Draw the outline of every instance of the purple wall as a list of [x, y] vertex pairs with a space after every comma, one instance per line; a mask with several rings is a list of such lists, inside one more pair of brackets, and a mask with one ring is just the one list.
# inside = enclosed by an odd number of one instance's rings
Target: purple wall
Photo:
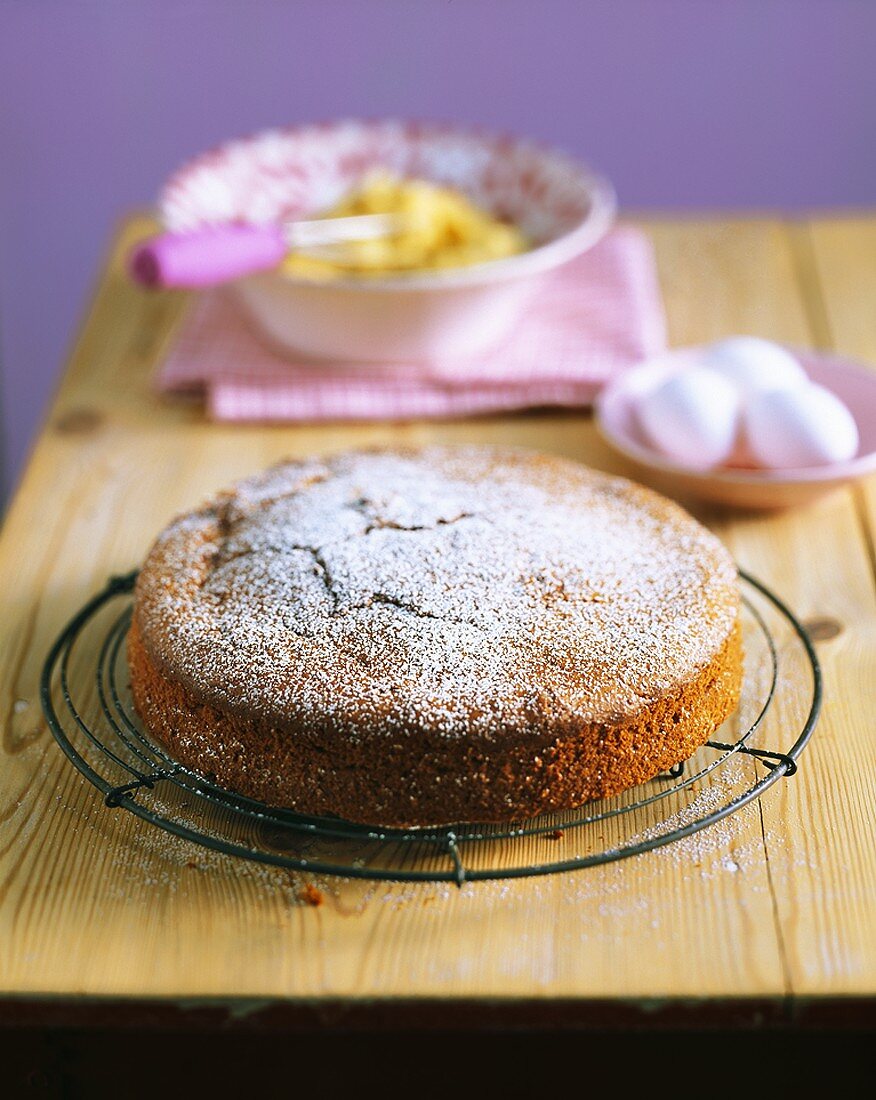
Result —
[[126, 210], [150, 202], [167, 171], [189, 155], [226, 137], [288, 122], [343, 115], [405, 115], [467, 120], [533, 135], [587, 158], [614, 178], [625, 206], [644, 208], [802, 208], [876, 203], [876, 64], [876, 1], [854, 0], [293, 0], [0, 0], [0, 329], [8, 479], [17, 468], [76, 326], [113, 225]]

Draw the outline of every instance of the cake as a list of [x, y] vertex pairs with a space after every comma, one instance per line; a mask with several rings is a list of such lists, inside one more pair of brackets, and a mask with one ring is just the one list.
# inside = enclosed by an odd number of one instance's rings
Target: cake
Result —
[[569, 809], [647, 781], [689, 757], [729, 716], [738, 703], [742, 666], [737, 572], [724, 545], [678, 506], [643, 487], [556, 457], [511, 449], [432, 447], [346, 452], [328, 458], [285, 462], [239, 484], [170, 524], [151, 548], [137, 580], [127, 651], [134, 703], [150, 734], [177, 760], [220, 786], [273, 806], [386, 826], [512, 821]]

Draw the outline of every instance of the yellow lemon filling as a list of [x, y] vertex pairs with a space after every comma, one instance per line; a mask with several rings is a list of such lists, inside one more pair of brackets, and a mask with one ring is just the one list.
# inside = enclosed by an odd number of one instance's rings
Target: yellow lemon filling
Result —
[[381, 239], [346, 242], [304, 252], [291, 252], [282, 263], [282, 271], [297, 277], [322, 280], [351, 276], [372, 277], [469, 266], [514, 255], [527, 250], [531, 244], [516, 226], [499, 220], [454, 189], [418, 179], [403, 179], [384, 173], [368, 176], [361, 186], [320, 216], [328, 218], [372, 214], [398, 215], [400, 232]]

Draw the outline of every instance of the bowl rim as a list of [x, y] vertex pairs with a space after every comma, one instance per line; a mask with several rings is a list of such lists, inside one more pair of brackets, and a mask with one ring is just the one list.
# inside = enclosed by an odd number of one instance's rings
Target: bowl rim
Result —
[[164, 225], [169, 195], [184, 179], [233, 147], [252, 145], [270, 135], [297, 136], [311, 132], [334, 131], [346, 126], [375, 127], [411, 127], [430, 134], [456, 134], [483, 142], [528, 150], [543, 159], [548, 158], [563, 165], [577, 176], [590, 201], [589, 210], [583, 219], [562, 235], [525, 252], [464, 267], [363, 279], [354, 276], [322, 282], [288, 274], [278, 270], [247, 276], [247, 280], [269, 280], [297, 287], [353, 290], [362, 292], [388, 290], [401, 292], [483, 285], [539, 274], [552, 269], [586, 252], [605, 236], [614, 223], [618, 206], [616, 191], [607, 178], [584, 163], [551, 146], [503, 131], [494, 131], [486, 127], [451, 122], [395, 117], [372, 118], [352, 116], [253, 131], [241, 137], [228, 139], [184, 161], [163, 183], [158, 199], [159, 217]]
[[[679, 358], [695, 350], [696, 345], [669, 349], [624, 372], [607, 384], [597, 396], [594, 405], [594, 420], [599, 434], [608, 445], [627, 458], [645, 467], [702, 484], [717, 483], [754, 487], [840, 483], [876, 472], [876, 449], [857, 455], [843, 462], [820, 466], [769, 470], [765, 469], [723, 468], [698, 469], [680, 464], [665, 457], [643, 443], [614, 432], [607, 421], [606, 407], [623, 394], [633, 373], [656, 366], [657, 362], [678, 354]], [[862, 363], [835, 353], [797, 347], [779, 342], [782, 346], [801, 357], [816, 358], [827, 363], [840, 362], [846, 367], [862, 372], [871, 379], [876, 392], [876, 372]]]

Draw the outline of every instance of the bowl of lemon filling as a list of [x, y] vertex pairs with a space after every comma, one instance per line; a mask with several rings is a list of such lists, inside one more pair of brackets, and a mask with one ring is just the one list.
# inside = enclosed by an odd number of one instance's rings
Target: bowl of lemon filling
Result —
[[589, 250], [609, 230], [615, 211], [614, 191], [606, 180], [564, 155], [512, 138], [487, 135], [462, 128], [390, 121], [368, 122], [346, 121], [264, 133], [225, 145], [188, 163], [171, 178], [161, 195], [160, 212], [166, 229], [185, 233], [227, 223], [273, 224], [385, 214], [386, 230], [377, 236], [291, 250], [276, 268], [239, 279], [229, 289], [268, 342], [291, 356], [352, 362], [403, 362], [465, 357], [488, 351], [507, 339], [546, 277], [556, 268]]

